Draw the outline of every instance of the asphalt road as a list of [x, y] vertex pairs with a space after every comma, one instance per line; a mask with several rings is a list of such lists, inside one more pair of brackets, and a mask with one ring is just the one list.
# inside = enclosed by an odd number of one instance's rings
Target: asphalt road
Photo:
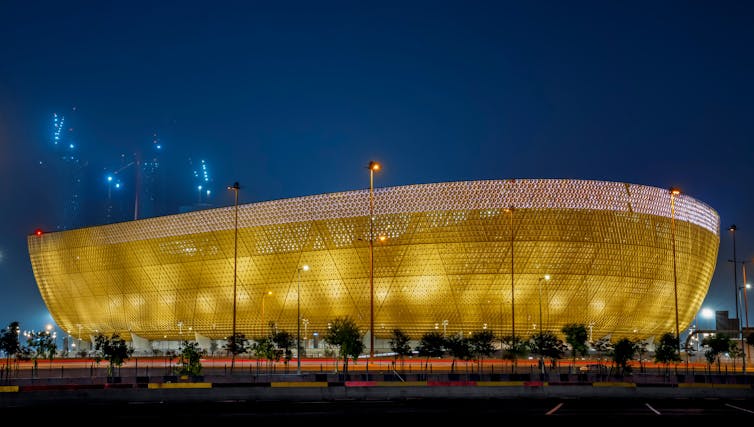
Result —
[[591, 420], [603, 425], [602, 420], [612, 420], [617, 423], [641, 418], [643, 423], [667, 423], [669, 418], [689, 417], [703, 418], [718, 425], [720, 421], [738, 419], [747, 422], [754, 421], [754, 400], [702, 399], [591, 399], [417, 399], [395, 400], [353, 400], [304, 402], [261, 402], [237, 400], [192, 403], [180, 402], [145, 402], [89, 403], [85, 402], [58, 404], [52, 403], [39, 407], [13, 407], [0, 409], [0, 414], [6, 417], [18, 416], [37, 422], [52, 422], [74, 419], [107, 420], [108, 425], [131, 425], [148, 424], [153, 421], [197, 424], [222, 421], [273, 421], [277, 422], [310, 421], [353, 421], [373, 425], [386, 422], [446, 424], [450, 421], [482, 421], [486, 424], [495, 419], [529, 418], [552, 417]]

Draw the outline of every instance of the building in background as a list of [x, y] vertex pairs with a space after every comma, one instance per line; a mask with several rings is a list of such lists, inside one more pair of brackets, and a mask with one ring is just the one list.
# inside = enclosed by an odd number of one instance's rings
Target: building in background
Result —
[[[82, 216], [83, 192], [87, 162], [81, 159], [79, 145], [75, 138], [74, 128], [71, 124], [71, 120], [54, 112], [52, 119], [49, 148], [45, 154], [45, 158], [39, 161], [39, 166], [47, 171], [49, 176], [54, 177], [54, 182], [46, 184], [56, 186], [56, 191], [51, 193], [53, 198], [52, 203], [55, 208], [51, 220], [56, 230], [67, 230], [82, 227], [85, 223]], [[69, 113], [73, 114], [77, 109], [73, 108]]]

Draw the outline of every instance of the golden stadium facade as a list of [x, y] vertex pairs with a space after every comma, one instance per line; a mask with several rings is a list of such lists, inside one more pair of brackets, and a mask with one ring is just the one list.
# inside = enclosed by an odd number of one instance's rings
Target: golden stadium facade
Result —
[[[715, 266], [719, 242], [719, 216], [711, 207], [686, 195], [672, 196], [667, 189], [616, 182], [557, 179], [527, 179], [455, 182], [382, 188], [374, 190], [374, 326], [376, 339], [386, 339], [394, 328], [402, 329], [415, 339], [431, 329], [454, 333], [491, 329], [497, 335], [510, 335], [514, 304], [516, 335], [526, 336], [538, 331], [541, 312], [543, 329], [558, 332], [565, 323], [588, 324], [595, 339], [604, 335], [646, 337], [675, 331], [675, 283], [681, 329], [690, 323], [706, 295]], [[368, 333], [370, 322], [369, 190], [359, 190], [239, 205], [237, 230], [234, 206], [32, 236], [27, 238], [31, 262], [39, 289], [56, 323], [74, 336], [116, 332], [152, 340], [178, 340], [190, 333], [221, 340], [232, 331], [234, 269], [237, 265], [237, 331], [258, 338], [268, 322], [295, 334], [299, 302], [305, 336], [324, 330], [333, 318], [349, 315]]]

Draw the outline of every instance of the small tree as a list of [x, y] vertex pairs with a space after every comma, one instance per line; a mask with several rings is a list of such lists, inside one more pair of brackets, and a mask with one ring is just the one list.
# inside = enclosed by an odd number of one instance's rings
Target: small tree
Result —
[[128, 346], [126, 341], [117, 333], [115, 333], [109, 338], [102, 334], [98, 334], [95, 338], [95, 350], [101, 352], [102, 358], [108, 361], [107, 377], [112, 377], [114, 372], [114, 368], [120, 368], [125, 361], [132, 355], [134, 350]]
[[21, 352], [21, 347], [19, 339], [20, 326], [19, 322], [15, 321], [10, 323], [7, 327], [0, 332], [0, 350], [5, 354], [6, 358], [5, 371], [7, 379], [10, 375], [11, 365], [11, 359], [18, 356]]
[[265, 359], [268, 369], [273, 362], [279, 360], [280, 354], [276, 349], [271, 336], [267, 336], [255, 340], [255, 341], [251, 346], [251, 350], [257, 361], [257, 365], [259, 359]]
[[478, 369], [481, 373], [482, 365], [482, 361], [484, 357], [489, 357], [493, 355], [495, 351], [495, 348], [493, 344], [495, 337], [493, 332], [489, 330], [483, 330], [472, 333], [469, 342], [471, 346], [471, 354], [476, 357], [478, 362]]
[[677, 362], [682, 361], [679, 352], [679, 339], [672, 333], [669, 332], [662, 335], [655, 349], [655, 361], [666, 365], [666, 369], [668, 369], [671, 362]]
[[708, 371], [711, 375], [711, 367], [717, 358], [717, 354], [713, 349], [709, 348], [705, 350], [704, 355], [708, 365]]
[[572, 354], [572, 367], [575, 366], [576, 359], [578, 355], [584, 356], [588, 355], [588, 345], [587, 347], [588, 335], [585, 324], [566, 324], [561, 330], [565, 335], [566, 341], [570, 347]]
[[246, 353], [248, 349], [248, 340], [246, 339], [244, 334], [236, 332], [236, 334], [228, 337], [226, 343], [224, 347], [227, 353], [231, 355], [231, 372], [232, 374], [235, 364], [235, 357], [240, 354]]
[[389, 343], [391, 350], [394, 354], [394, 359], [393, 364], [395, 365], [396, 360], [399, 359], [401, 360], [401, 367], [403, 367], [403, 361], [404, 357], [411, 354], [412, 350], [409, 344], [410, 338], [406, 333], [399, 329], [394, 329], [391, 336]]
[[[292, 334], [286, 331], [281, 330], [273, 333], [271, 337], [272, 341], [278, 349], [284, 360], [285, 365], [287, 366], [292, 358], [292, 352], [291, 348], [295, 346], [296, 342]], [[297, 355], [297, 357], [301, 357], [301, 355]]]
[[454, 372], [456, 358], [464, 361], [469, 360], [473, 357], [471, 345], [468, 339], [459, 334], [450, 337], [445, 340], [445, 346], [448, 352], [452, 357], [451, 372]]
[[362, 335], [353, 319], [348, 316], [337, 318], [330, 322], [330, 326], [325, 334], [324, 339], [327, 343], [338, 347], [340, 355], [343, 359], [344, 364], [343, 369], [344, 373], [348, 373], [348, 360], [350, 356], [355, 361], [364, 350], [365, 346], [362, 340]]
[[31, 351], [31, 355], [33, 362], [34, 369], [37, 370], [37, 360], [40, 358], [45, 359], [49, 359], [51, 364], [57, 349], [57, 347], [53, 337], [48, 331], [40, 331], [36, 332], [31, 332], [27, 337], [27, 346]]
[[[544, 363], [543, 358], [550, 358], [551, 362], [554, 366], [556, 360], [562, 358], [564, 351], [564, 346], [562, 340], [558, 339], [555, 335], [549, 332], [543, 332], [531, 336], [528, 345], [532, 352], [540, 356], [540, 364]], [[544, 365], [539, 367], [543, 369]]]
[[600, 361], [605, 355], [612, 354], [613, 350], [614, 350], [614, 346], [609, 337], [602, 337], [596, 341], [591, 343], [591, 347], [596, 351], [599, 356]]
[[502, 338], [503, 358], [511, 361], [511, 372], [514, 372], [517, 366], [517, 360], [521, 357], [525, 357], [528, 351], [528, 345], [520, 337], [506, 336]]
[[177, 369], [179, 375], [187, 375], [196, 376], [200, 375], [202, 370], [201, 355], [199, 348], [199, 344], [196, 342], [183, 341], [180, 349], [179, 350], [179, 357]]
[[642, 339], [635, 342], [636, 348], [636, 354], [638, 355], [640, 367], [640, 372], [644, 372], [645, 368], [644, 367], [644, 355], [648, 352], [647, 348], [649, 343], [646, 339]]
[[623, 338], [616, 342], [612, 354], [613, 362], [618, 371], [618, 375], [630, 374], [631, 370], [631, 367], [629, 363], [636, 353], [637, 344], [627, 338]]
[[734, 373], [736, 369], [736, 360], [739, 358], [743, 358], [745, 354], [742, 348], [738, 346], [738, 341], [730, 340], [728, 354], [733, 360], [733, 369]]
[[720, 372], [720, 356], [725, 353], [729, 351], [731, 346], [731, 340], [727, 335], [723, 334], [716, 334], [703, 340], [702, 344], [709, 348], [705, 353], [705, 357], [707, 357], [707, 352], [709, 352], [712, 359], [717, 361], [718, 368], [718, 372]]
[[214, 340], [213, 339], [210, 343], [210, 349], [209, 347], [210, 353], [210, 355], [213, 357], [218, 348], [218, 345], [216, 341]]
[[417, 351], [420, 356], [425, 358], [425, 371], [427, 368], [429, 357], [442, 357], [445, 352], [446, 341], [444, 337], [440, 332], [432, 331], [424, 334], [416, 348]]

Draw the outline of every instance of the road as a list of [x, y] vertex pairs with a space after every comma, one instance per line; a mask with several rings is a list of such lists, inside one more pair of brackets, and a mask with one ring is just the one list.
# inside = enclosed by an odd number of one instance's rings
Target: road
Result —
[[109, 425], [134, 425], [160, 419], [178, 423], [189, 422], [193, 425], [204, 422], [249, 421], [291, 422], [304, 419], [308, 421], [368, 421], [369, 425], [400, 420], [401, 424], [418, 422], [445, 425], [450, 421], [491, 421], [497, 419], [553, 417], [590, 420], [601, 426], [603, 420], [625, 421], [629, 418], [642, 418], [642, 423], [667, 423], [669, 418], [689, 417], [703, 418], [720, 426], [720, 421], [737, 419], [754, 421], [754, 402], [749, 400], [703, 399], [669, 399], [655, 400], [633, 399], [493, 399], [486, 400], [469, 399], [408, 399], [404, 400], [360, 400], [281, 402], [261, 402], [238, 400], [194, 403], [176, 402], [159, 402], [79, 403], [51, 404], [33, 412], [33, 418], [29, 418], [30, 407], [4, 408], [0, 413], [9, 416], [17, 415], [40, 422], [73, 419], [95, 421], [105, 416]]

